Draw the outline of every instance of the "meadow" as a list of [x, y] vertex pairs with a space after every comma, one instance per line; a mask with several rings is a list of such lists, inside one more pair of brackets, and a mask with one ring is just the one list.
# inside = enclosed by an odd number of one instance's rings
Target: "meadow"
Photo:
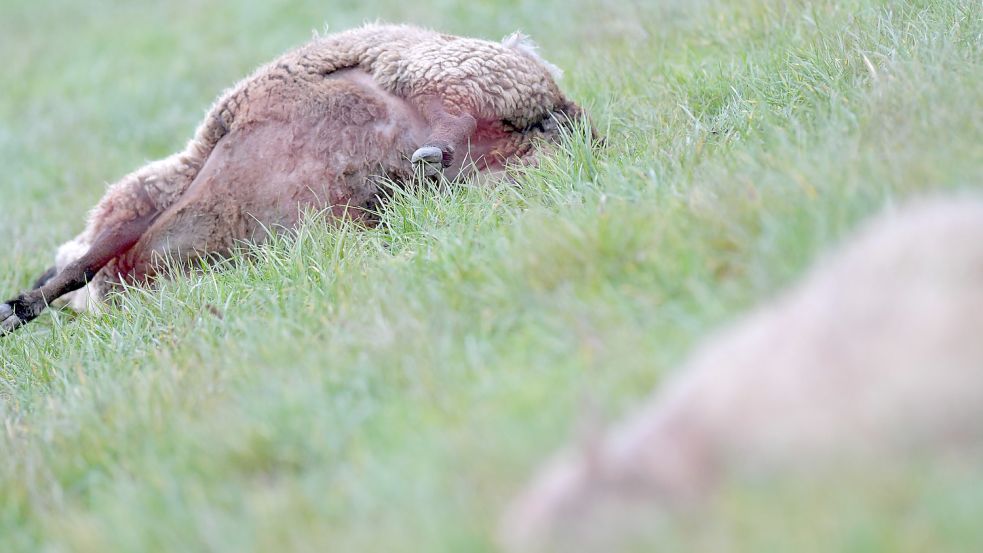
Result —
[[[540, 43], [542, 55], [566, 71], [561, 86], [588, 109], [607, 141], [596, 149], [582, 135], [569, 136], [561, 150], [510, 185], [413, 190], [396, 195], [373, 230], [312, 218], [294, 234], [255, 249], [254, 255], [146, 290], [133, 290], [99, 316], [52, 312], [0, 343], [0, 552], [208, 551], [494, 551], [496, 519], [542, 458], [589, 426], [616, 419], [646, 397], [704, 337], [791, 282], [868, 216], [931, 193], [979, 193], [983, 183], [983, 6], [978, 0], [521, 0], [327, 1], [0, 1], [0, 296], [11, 297], [51, 264], [54, 247], [78, 232], [109, 181], [183, 146], [215, 95], [260, 64], [319, 33], [374, 20], [415, 22], [453, 33], [497, 39], [520, 28]], [[972, 465], [918, 463], [869, 475], [738, 483], [724, 491], [701, 520], [664, 525], [650, 549], [717, 551], [980, 551], [983, 547], [983, 470]]]

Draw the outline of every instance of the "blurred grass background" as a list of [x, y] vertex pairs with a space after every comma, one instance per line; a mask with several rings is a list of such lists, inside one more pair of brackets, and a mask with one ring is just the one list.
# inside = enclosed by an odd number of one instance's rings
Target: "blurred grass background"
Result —
[[[492, 550], [496, 516], [543, 456], [573, 436], [587, 406], [612, 419], [641, 400], [701, 338], [789, 281], [866, 216], [928, 190], [979, 190], [983, 155], [983, 6], [978, 1], [772, 0], [629, 1], [309, 2], [0, 0], [0, 290], [11, 296], [51, 263], [51, 251], [77, 232], [108, 181], [182, 146], [216, 94], [267, 60], [321, 32], [377, 20], [417, 22], [449, 32], [497, 39], [518, 28], [534, 36], [546, 58], [566, 70], [563, 88], [589, 109], [610, 140], [601, 152], [577, 139], [514, 187], [461, 187], [448, 194], [422, 191], [397, 200], [378, 229], [337, 228], [312, 220], [295, 236], [259, 249], [257, 259], [127, 296], [120, 307], [97, 317], [51, 313], [0, 346], [0, 551], [59, 551]], [[727, 491], [703, 522], [666, 525], [651, 548], [721, 551], [977, 551], [983, 547], [981, 473], [975, 466], [921, 463], [877, 474], [810, 481], [742, 483]]]

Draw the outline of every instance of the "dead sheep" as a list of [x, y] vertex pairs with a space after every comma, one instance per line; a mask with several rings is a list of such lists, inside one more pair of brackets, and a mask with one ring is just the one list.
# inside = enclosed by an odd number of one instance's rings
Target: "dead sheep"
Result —
[[751, 313], [703, 345], [643, 407], [594, 444], [557, 454], [512, 505], [504, 518], [502, 538], [511, 551], [572, 550], [591, 542], [611, 551], [605, 528], [633, 531], [644, 528], [617, 526], [638, 516], [652, 524], [651, 514], [662, 509], [689, 511], [703, 502], [725, 477], [788, 473], [865, 460], [879, 466], [919, 454], [970, 453], [983, 443], [983, 253], [983, 198], [924, 201], [878, 218], [836, 254], [822, 261], [794, 289]]
[[142, 283], [160, 271], [160, 259], [174, 259], [189, 265], [195, 260], [227, 254], [237, 241], [261, 241], [269, 228], [294, 226], [303, 208], [328, 209], [333, 215], [364, 218], [378, 198], [378, 177], [407, 183], [415, 172], [431, 175], [441, 170], [451, 179], [469, 171], [496, 172], [509, 163], [532, 163], [541, 145], [558, 142], [562, 129], [583, 120], [582, 110], [563, 95], [556, 83], [557, 69], [539, 57], [528, 39], [516, 33], [500, 43], [447, 35], [411, 26], [374, 24], [318, 38], [262, 67], [218, 98], [183, 151], [144, 166], [112, 185], [90, 215], [84, 232], [58, 249], [54, 266], [37, 281], [34, 288], [0, 305], [0, 336], [36, 318], [49, 304], [59, 298], [78, 310], [94, 307], [118, 282]]

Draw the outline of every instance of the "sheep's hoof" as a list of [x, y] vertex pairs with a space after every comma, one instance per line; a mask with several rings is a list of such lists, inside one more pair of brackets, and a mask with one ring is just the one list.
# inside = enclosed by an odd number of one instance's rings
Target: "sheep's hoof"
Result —
[[441, 172], [445, 167], [449, 166], [453, 154], [435, 146], [423, 146], [415, 151], [411, 157], [411, 161], [414, 165], [423, 169], [423, 174], [428, 177], [433, 176]]
[[23, 324], [23, 321], [15, 314], [14, 309], [9, 303], [0, 304], [0, 337], [10, 333]]
[[37, 318], [47, 305], [42, 296], [35, 293], [25, 293], [0, 305], [0, 337], [12, 332], [21, 326]]

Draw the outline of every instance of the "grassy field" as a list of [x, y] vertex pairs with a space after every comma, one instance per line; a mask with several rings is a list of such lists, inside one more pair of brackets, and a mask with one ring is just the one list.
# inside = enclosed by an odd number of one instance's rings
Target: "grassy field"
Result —
[[[12, 296], [49, 265], [54, 247], [77, 232], [108, 181], [182, 146], [214, 96], [255, 66], [308, 39], [314, 30], [346, 28], [367, 20], [414, 21], [456, 33], [496, 39], [520, 27], [540, 42], [544, 56], [566, 70], [564, 89], [589, 108], [609, 142], [593, 152], [578, 138], [517, 185], [409, 194], [390, 205], [380, 227], [369, 231], [311, 221], [293, 238], [261, 248], [254, 260], [167, 284], [155, 293], [132, 293], [103, 316], [48, 315], [0, 344], [0, 551], [490, 551], [498, 513], [542, 457], [573, 436], [589, 410], [611, 420], [642, 399], [706, 334], [801, 274], [813, 258], [870, 214], [931, 190], [981, 189], [983, 178], [983, 5], [977, 0], [746, 0], [521, 0], [322, 2], [0, 0], [0, 296]], [[709, 521], [666, 527], [659, 543], [670, 551], [980, 551], [983, 547], [983, 472], [979, 468], [919, 466], [855, 478], [735, 485], [712, 506]]]

